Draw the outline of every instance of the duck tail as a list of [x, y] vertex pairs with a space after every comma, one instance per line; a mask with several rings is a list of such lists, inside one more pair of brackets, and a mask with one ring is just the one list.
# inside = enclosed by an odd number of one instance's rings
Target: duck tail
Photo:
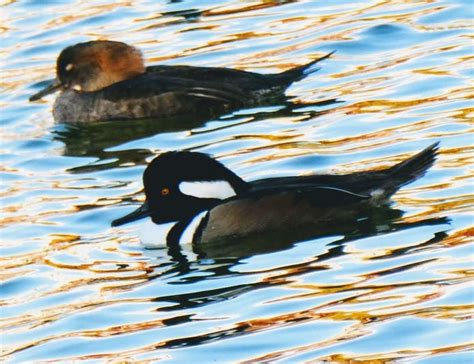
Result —
[[329, 53], [308, 63], [288, 70], [274, 75], [277, 83], [289, 85], [294, 82], [301, 80], [309, 74], [315, 72], [319, 70], [319, 68], [311, 68], [316, 64], [330, 57], [335, 51]]
[[436, 142], [417, 154], [394, 166], [389, 168], [388, 172], [391, 177], [391, 183], [395, 185], [395, 190], [397, 190], [403, 186], [414, 181], [423, 176], [426, 172], [434, 163], [438, 154], [439, 146], [439, 142]]

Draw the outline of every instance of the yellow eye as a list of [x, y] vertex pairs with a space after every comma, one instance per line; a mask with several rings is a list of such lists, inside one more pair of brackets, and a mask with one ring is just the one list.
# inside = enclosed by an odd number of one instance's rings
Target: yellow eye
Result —
[[161, 191], [161, 195], [164, 196], [168, 195], [170, 192], [169, 188], [163, 188]]

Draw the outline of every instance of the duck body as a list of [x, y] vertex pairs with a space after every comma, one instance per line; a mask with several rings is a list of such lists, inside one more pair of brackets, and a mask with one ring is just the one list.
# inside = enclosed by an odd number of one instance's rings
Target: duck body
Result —
[[290, 84], [303, 78], [311, 71], [311, 66], [331, 55], [326, 55], [307, 64], [276, 74], [261, 74], [227, 68], [161, 65], [145, 67], [140, 52], [135, 48], [120, 42], [106, 41], [92, 41], [74, 45], [63, 50], [57, 60], [57, 79], [53, 84], [31, 97], [29, 101], [34, 101], [52, 92], [61, 91], [53, 106], [53, 115], [56, 121], [72, 123], [90, 122], [102, 120], [157, 118], [199, 114], [213, 117], [243, 107], [251, 107], [284, 97], [284, 92]]
[[147, 216], [151, 217], [144, 226], [140, 235], [143, 244], [148, 247], [188, 243], [207, 243], [246, 238], [270, 232], [277, 238], [282, 235], [292, 234], [300, 239], [307, 239], [322, 229], [364, 217], [373, 209], [388, 203], [390, 197], [401, 187], [421, 177], [434, 162], [437, 152], [437, 144], [433, 144], [418, 154], [392, 167], [382, 170], [340, 175], [325, 175], [282, 177], [246, 182], [218, 162], [206, 155], [194, 152], [167, 152], [155, 158], [145, 170], [144, 179], [146, 202], [141, 208], [122, 218], [113, 221], [112, 225], [116, 226]]

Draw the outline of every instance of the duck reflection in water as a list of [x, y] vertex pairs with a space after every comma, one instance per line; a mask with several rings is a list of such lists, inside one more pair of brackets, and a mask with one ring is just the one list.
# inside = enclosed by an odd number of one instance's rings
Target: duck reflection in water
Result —
[[[303, 274], [328, 269], [323, 263], [350, 253], [345, 252], [345, 245], [350, 242], [424, 226], [436, 226], [449, 224], [449, 219], [443, 217], [437, 218], [420, 218], [413, 222], [403, 221], [401, 211], [385, 206], [368, 210], [364, 218], [356, 214], [350, 219], [339, 220], [336, 215], [331, 226], [322, 226], [319, 232], [312, 230], [313, 235], [310, 240], [298, 240], [297, 236], [289, 234], [283, 235], [269, 232], [238, 241], [222, 241], [211, 244], [194, 244], [191, 252], [185, 247], [176, 244], [168, 246], [165, 250], [144, 250], [143, 254], [150, 258], [162, 258], [166, 255], [165, 262], [158, 264], [148, 277], [150, 281], [154, 279], [169, 279], [170, 284], [186, 284], [199, 282], [220, 277], [237, 276], [242, 274], [236, 266], [253, 256], [277, 252], [291, 249], [297, 243], [318, 244], [318, 254], [309, 259], [285, 266], [287, 269], [282, 270], [280, 279], [275, 275], [273, 279], [237, 284], [220, 288], [175, 295], [159, 296], [155, 300], [169, 303], [160, 311], [176, 311], [231, 299], [250, 291], [274, 285], [286, 284], [293, 277], [299, 277]], [[435, 246], [448, 237], [445, 226], [435, 231], [432, 238], [392, 251], [386, 255], [373, 259], [386, 259], [395, 256], [405, 255]], [[425, 263], [426, 259], [403, 266], [398, 266], [394, 273]], [[325, 246], [321, 246], [320, 239], [324, 239]], [[194, 345], [191, 341], [185, 345]], [[326, 241], [332, 237], [332, 242]]]
[[[244, 259], [263, 252], [258, 245], [263, 241], [257, 237], [252, 244], [246, 244], [256, 250], [240, 250], [243, 244], [234, 244], [234, 250], [224, 253], [219, 249], [213, 249], [206, 245], [199, 246], [199, 259], [190, 259], [179, 247], [169, 248], [171, 263], [162, 263], [155, 267], [154, 272], [150, 273], [148, 283], [154, 279], [165, 279], [168, 284], [187, 285], [225, 277], [235, 277], [234, 284], [222, 286], [210, 285], [211, 288], [192, 290], [175, 294], [160, 295], [154, 298], [154, 302], [163, 302], [158, 310], [162, 312], [175, 312], [176, 316], [163, 322], [167, 327], [195, 321], [194, 314], [183, 314], [183, 310], [194, 309], [208, 305], [229, 300], [234, 301], [243, 294], [270, 287], [285, 286], [290, 282], [301, 281], [303, 275], [307, 273], [323, 272], [331, 268], [325, 262], [345, 255], [344, 247], [346, 243], [369, 237], [423, 226], [445, 224], [449, 221], [445, 218], [423, 219], [416, 222], [394, 222], [401, 213], [387, 207], [378, 210], [362, 224], [354, 223], [345, 228], [341, 226], [330, 233], [334, 238], [331, 248], [323, 247], [324, 252], [313, 257], [293, 264], [279, 265], [275, 268], [271, 263], [265, 268], [259, 266], [257, 271], [247, 268], [239, 269], [238, 264], [244, 264]], [[191, 347], [256, 332], [257, 328], [244, 320], [232, 326], [195, 336], [191, 335], [160, 342], [159, 349]], [[309, 287], [311, 298], [318, 295], [332, 297], [323, 307], [341, 299], [352, 300], [357, 296], [381, 292], [359, 280], [356, 284], [352, 281], [347, 283]], [[408, 254], [424, 249], [431, 249], [449, 236], [443, 231], [438, 231], [428, 240], [394, 251], [396, 255]], [[287, 323], [296, 320], [300, 323], [314, 321], [317, 310], [320, 306], [316, 305], [304, 310], [298, 310], [296, 316], [291, 313], [279, 315], [280, 321]], [[430, 262], [432, 258], [420, 257], [417, 261], [395, 266], [395, 268], [371, 273], [371, 277], [396, 274]], [[266, 253], [292, 248], [293, 243], [276, 239], [272, 247], [268, 246]], [[151, 256], [159, 250], [146, 250], [143, 255]], [[320, 244], [317, 236], [306, 244]], [[385, 255], [379, 259], [389, 258], [394, 255]], [[350, 228], [355, 228], [350, 233], [344, 232]], [[338, 238], [341, 234], [345, 235], [343, 239]], [[381, 231], [380, 226], [386, 227]], [[205, 285], [196, 287], [210, 287]]]
[[[164, 118], [158, 120], [150, 119], [130, 120], [112, 121], [105, 121], [93, 123], [75, 124], [57, 124], [52, 131], [54, 139], [64, 144], [63, 155], [77, 157], [93, 157], [98, 159], [95, 163], [73, 168], [70, 172], [91, 172], [113, 168], [124, 164], [131, 163], [138, 165], [145, 164], [147, 158], [154, 153], [148, 149], [118, 150], [110, 150], [114, 147], [131, 141], [145, 138], [164, 133], [176, 133], [202, 127], [208, 120], [197, 115], [193, 117], [184, 117], [180, 116]], [[240, 110], [234, 114], [228, 115], [223, 118], [217, 119], [217, 126], [220, 130], [233, 127], [237, 124], [259, 122], [272, 123], [275, 118], [297, 118], [299, 122], [313, 119], [328, 111], [322, 109], [340, 102], [333, 99], [304, 104], [288, 99], [277, 105], [270, 105], [256, 109]], [[216, 128], [199, 130], [199, 134], [210, 133]]]

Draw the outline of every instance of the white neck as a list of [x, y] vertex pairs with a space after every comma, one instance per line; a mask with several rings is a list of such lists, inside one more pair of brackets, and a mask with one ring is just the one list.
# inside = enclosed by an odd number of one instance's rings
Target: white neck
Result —
[[173, 222], [162, 224], [157, 224], [153, 222], [151, 218], [147, 218], [146, 222], [141, 226], [139, 235], [141, 243], [147, 248], [153, 249], [167, 247], [167, 237], [172, 228], [177, 224], [177, 222]]

